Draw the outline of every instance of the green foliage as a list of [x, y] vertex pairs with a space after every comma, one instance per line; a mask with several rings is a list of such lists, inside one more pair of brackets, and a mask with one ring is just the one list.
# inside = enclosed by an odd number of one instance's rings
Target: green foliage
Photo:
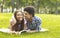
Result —
[[[18, 1], [17, 0], [4, 0], [5, 6], [11, 6], [12, 3], [10, 2], [15, 1], [13, 2], [14, 3], [16, 2], [17, 4], [19, 3], [19, 4], [22, 4], [22, 6], [23, 6], [28, 3], [28, 5], [32, 5], [34, 3], [35, 5], [36, 3], [39, 4], [39, 6], [42, 6], [43, 5], [43, 6], [45, 5], [45, 6], [52, 6], [56, 4], [56, 2], [60, 3], [60, 0], [18, 0]], [[0, 3], [2, 3], [3, 1], [0, 0]], [[18, 1], [20, 1], [18, 2]], [[54, 4], [52, 5], [52, 4]], [[38, 2], [38, 3], [37, 2]]]

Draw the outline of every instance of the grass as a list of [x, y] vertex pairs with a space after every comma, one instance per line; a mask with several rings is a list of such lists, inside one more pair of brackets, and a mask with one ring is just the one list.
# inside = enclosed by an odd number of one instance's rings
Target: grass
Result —
[[[19, 35], [11, 34], [13, 35], [9, 34], [0, 32], [0, 38], [60, 38], [60, 22], [59, 24], [60, 20], [60, 15], [48, 14], [36, 14], [37, 17], [38, 15], [39, 19], [41, 16], [42, 20], [42, 27], [45, 28], [49, 29], [49, 31], [48, 32], [44, 32], [32, 33], [21, 33], [23, 34]], [[8, 28], [9, 26], [9, 22], [11, 18], [12, 14], [13, 13], [0, 13], [0, 28]]]

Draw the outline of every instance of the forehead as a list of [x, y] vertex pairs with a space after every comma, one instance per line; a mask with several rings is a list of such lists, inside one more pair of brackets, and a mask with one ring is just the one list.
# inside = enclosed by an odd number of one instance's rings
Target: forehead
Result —
[[17, 14], [22, 14], [22, 12], [18, 12]]

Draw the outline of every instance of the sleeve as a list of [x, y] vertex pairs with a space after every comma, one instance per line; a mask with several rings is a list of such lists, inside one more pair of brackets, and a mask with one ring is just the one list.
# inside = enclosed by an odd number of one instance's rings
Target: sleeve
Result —
[[14, 25], [16, 22], [15, 18], [12, 18], [10, 21], [10, 25]]
[[42, 22], [41, 18], [37, 20], [36, 23], [36, 31], [40, 31]]

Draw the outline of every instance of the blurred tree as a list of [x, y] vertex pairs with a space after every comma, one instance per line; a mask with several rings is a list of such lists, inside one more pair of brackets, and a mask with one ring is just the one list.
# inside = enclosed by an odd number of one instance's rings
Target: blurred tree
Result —
[[51, 14], [54, 9], [56, 11], [53, 13], [57, 14], [58, 12], [58, 7], [60, 7], [60, 0], [0, 0], [0, 1], [1, 13], [3, 9], [4, 6], [4, 8], [11, 7], [12, 7], [12, 12], [13, 12], [15, 7], [16, 8], [18, 9], [22, 7], [29, 6], [34, 6], [36, 9], [36, 13], [39, 13], [39, 9], [42, 8], [44, 8], [45, 10], [45, 14], [47, 10], [46, 9], [46, 7], [50, 9], [51, 13], [50, 11]]

